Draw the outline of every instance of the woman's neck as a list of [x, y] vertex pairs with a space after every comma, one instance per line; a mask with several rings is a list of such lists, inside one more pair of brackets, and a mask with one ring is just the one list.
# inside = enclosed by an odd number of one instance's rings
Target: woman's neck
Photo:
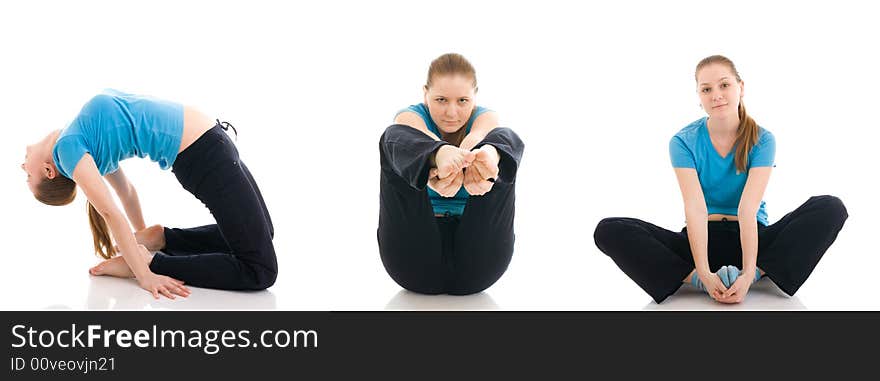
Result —
[[47, 151], [51, 153], [59, 137], [62, 130], [61, 129], [50, 132], [45, 138], [42, 144], [43, 148]]
[[740, 123], [738, 115], [734, 115], [723, 119], [709, 117], [707, 121], [707, 127], [711, 136], [724, 137], [735, 137]]
[[62, 135], [61, 134], [61, 130], [56, 130], [51, 132], [46, 136], [46, 140], [45, 143], [44, 143], [49, 150], [51, 152], [54, 147], [55, 149], [55, 144], [58, 140], [58, 136]]
[[451, 144], [459, 147], [464, 138], [466, 128], [464, 126], [457, 131], [453, 133], [446, 133], [441, 130], [440, 133], [440, 138], [445, 141]]

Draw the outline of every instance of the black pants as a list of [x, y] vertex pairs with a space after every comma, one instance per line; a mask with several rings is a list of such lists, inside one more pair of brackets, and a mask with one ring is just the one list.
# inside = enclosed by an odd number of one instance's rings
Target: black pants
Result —
[[261, 290], [269, 287], [276, 281], [277, 263], [273, 244], [274, 230], [269, 214], [257, 185], [246, 166], [240, 159], [235, 145], [219, 125], [209, 130], [176, 157], [172, 170], [182, 186], [202, 202], [215, 218], [216, 224], [186, 229], [164, 228], [166, 247], [152, 258], [150, 269], [155, 273], [169, 276], [183, 281], [191, 286], [235, 290]]
[[464, 295], [480, 292], [495, 283], [506, 270], [513, 253], [514, 188], [517, 169], [522, 155], [524, 144], [514, 132], [507, 128], [495, 128], [475, 148], [490, 144], [500, 153], [499, 176], [491, 191], [482, 196], [469, 196], [462, 216], [435, 217], [426, 189], [430, 156], [444, 144], [411, 127], [403, 125], [391, 125], [380, 138], [380, 213], [377, 233], [380, 255], [386, 270], [393, 280], [407, 290], [427, 294], [449, 294]]
[[[812, 197], [799, 207], [775, 223], [765, 227], [758, 223], [758, 249], [757, 266], [781, 289], [788, 295], [794, 295], [811, 273], [822, 256], [834, 241], [848, 216], [847, 211], [840, 199], [828, 195]], [[686, 227], [679, 234], [643, 221], [631, 218], [606, 218], [599, 223], [594, 234], [595, 242], [599, 249], [613, 259], [618, 266], [659, 304], [681, 286], [683, 280], [695, 267], [689, 244]], [[738, 221], [713, 221], [708, 223], [708, 258], [711, 271], [715, 272], [724, 265], [742, 266], [742, 255]]]

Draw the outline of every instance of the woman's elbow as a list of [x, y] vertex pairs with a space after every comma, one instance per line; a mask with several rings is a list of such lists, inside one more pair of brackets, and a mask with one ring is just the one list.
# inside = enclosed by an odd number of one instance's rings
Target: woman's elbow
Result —
[[707, 208], [704, 204], [695, 202], [693, 203], [685, 203], [685, 214], [688, 219], [694, 219], [700, 217], [708, 217], [708, 212]]
[[120, 219], [124, 218], [119, 210], [113, 208], [103, 207], [105, 208], [100, 208], [93, 206], [98, 213], [104, 220], [108, 226], [113, 224]]
[[737, 216], [740, 219], [746, 219], [751, 220], [757, 218], [757, 213], [758, 209], [756, 206], [752, 206], [742, 206], [738, 207]]

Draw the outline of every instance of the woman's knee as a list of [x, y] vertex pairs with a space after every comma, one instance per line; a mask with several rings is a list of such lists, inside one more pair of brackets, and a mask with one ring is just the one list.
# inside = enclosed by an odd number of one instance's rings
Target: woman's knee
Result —
[[411, 133], [414, 129], [408, 126], [399, 124], [393, 124], [388, 126], [380, 137], [379, 145], [384, 145], [392, 141], [396, 141], [399, 135], [407, 133]]
[[525, 145], [524, 144], [519, 136], [515, 131], [510, 128], [506, 127], [496, 127], [489, 132], [483, 140], [484, 142], [487, 141], [500, 140], [508, 142], [512, 145], [521, 147]]
[[604, 218], [598, 223], [594, 231], [594, 240], [597, 246], [601, 249], [610, 241], [620, 237], [626, 230], [625, 218], [611, 217], [613, 218]]
[[268, 247], [256, 262], [252, 262], [251, 266], [254, 272], [254, 288], [258, 290], [266, 289], [274, 285], [277, 279], [278, 268], [276, 255], [273, 247]]
[[273, 270], [265, 270], [258, 276], [255, 288], [257, 290], [264, 290], [274, 285], [277, 279], [277, 269]]
[[826, 215], [842, 224], [848, 217], [848, 212], [844, 204], [840, 198], [830, 195], [823, 195], [811, 197], [810, 201], [818, 206]]

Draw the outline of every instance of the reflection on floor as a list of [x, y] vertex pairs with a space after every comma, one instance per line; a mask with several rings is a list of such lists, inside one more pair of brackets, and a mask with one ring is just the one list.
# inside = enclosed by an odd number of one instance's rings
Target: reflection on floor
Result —
[[[96, 309], [134, 310], [143, 309], [167, 309], [182, 310], [219, 309], [270, 310], [276, 308], [275, 295], [270, 291], [228, 291], [189, 287], [192, 293], [188, 298], [177, 297], [174, 301], [166, 298], [155, 299], [148, 293], [141, 289], [133, 279], [124, 279], [102, 276], [92, 276], [90, 280], [85, 309]], [[60, 305], [48, 306], [48, 309], [70, 309], [71, 307]]]
[[451, 295], [427, 295], [415, 293], [405, 290], [401, 290], [393, 296], [386, 306], [386, 310], [492, 310], [500, 308], [488, 293], [484, 292], [465, 296]]
[[[644, 306], [643, 310], [801, 310], [806, 309], [797, 296], [791, 297], [785, 294], [769, 280], [763, 279], [752, 286], [745, 301], [738, 304], [723, 304], [714, 301], [703, 291], [685, 285], [661, 304], [651, 302]], [[404, 290], [400, 290], [390, 299], [385, 308], [387, 310], [496, 310], [501, 309], [489, 293], [485, 292], [466, 296], [442, 295], [424, 295]]]

